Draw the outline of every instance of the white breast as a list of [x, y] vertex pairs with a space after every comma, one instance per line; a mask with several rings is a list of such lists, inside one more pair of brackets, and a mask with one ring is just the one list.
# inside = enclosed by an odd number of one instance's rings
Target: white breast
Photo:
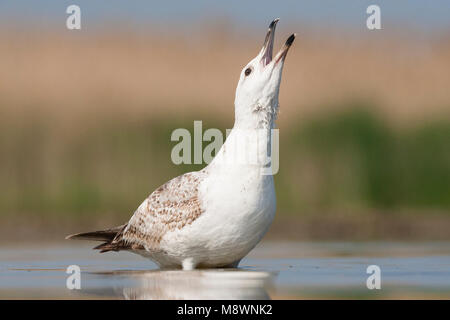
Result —
[[[161, 242], [161, 247], [169, 256], [183, 258], [192, 257], [196, 263], [211, 266], [233, 263], [243, 258], [261, 239], [268, 229], [275, 215], [276, 203], [274, 188], [273, 175], [261, 175], [261, 166], [257, 165], [236, 164], [230, 163], [226, 164], [219, 162], [224, 153], [219, 153], [215, 161], [208, 168], [208, 174], [199, 187], [199, 193], [204, 213], [191, 224], [182, 229], [168, 233]], [[230, 142], [225, 149], [220, 152], [230, 152]]]

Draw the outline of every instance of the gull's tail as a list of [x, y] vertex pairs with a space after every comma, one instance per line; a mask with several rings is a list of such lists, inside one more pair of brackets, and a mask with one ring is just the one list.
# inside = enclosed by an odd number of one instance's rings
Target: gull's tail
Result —
[[101, 250], [100, 252], [117, 251], [125, 247], [118, 245], [121, 241], [117, 241], [121, 236], [127, 224], [123, 225], [108, 229], [90, 232], [74, 234], [68, 236], [64, 239], [79, 240], [88, 240], [103, 241], [105, 242], [96, 247], [93, 248]]

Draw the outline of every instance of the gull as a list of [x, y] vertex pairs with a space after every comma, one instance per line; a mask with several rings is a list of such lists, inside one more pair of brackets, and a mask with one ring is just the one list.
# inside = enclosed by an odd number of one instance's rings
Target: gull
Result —
[[[295, 38], [295, 34], [291, 35], [273, 59], [273, 49], [275, 28], [279, 19], [275, 19], [270, 23], [262, 49], [241, 71], [235, 95], [235, 123], [228, 137], [213, 160], [203, 170], [186, 173], [167, 182], [150, 194], [136, 210], [128, 223], [111, 229], [70, 235], [66, 239], [98, 240], [104, 242], [94, 248], [101, 252], [116, 251], [130, 251], [152, 260], [162, 269], [175, 269], [192, 270], [198, 268], [236, 268], [239, 263], [259, 242], [268, 230], [274, 218], [276, 210], [276, 199], [273, 175], [262, 172], [268, 164], [261, 161], [237, 161], [244, 152], [251, 157], [266, 154], [271, 145], [271, 132], [274, 128], [279, 107], [278, 98], [283, 66], [287, 53]], [[243, 148], [242, 140], [247, 142]]]

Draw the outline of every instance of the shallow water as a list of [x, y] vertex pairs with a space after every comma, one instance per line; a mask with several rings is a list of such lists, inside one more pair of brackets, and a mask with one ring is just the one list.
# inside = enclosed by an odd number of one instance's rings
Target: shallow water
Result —
[[[0, 298], [17, 298], [124, 299], [226, 299], [331, 298], [441, 298], [450, 299], [450, 243], [393, 243], [263, 243], [242, 261], [238, 269], [185, 271], [175, 270], [161, 271], [150, 261], [128, 252], [100, 254], [91, 250], [89, 243], [71, 242], [60, 244], [33, 244], [14, 247], [3, 246], [0, 250]], [[65, 284], [69, 275], [65, 272], [69, 265], [78, 265], [81, 270], [81, 290], [69, 290]], [[369, 275], [366, 271], [369, 265], [378, 265], [381, 270], [381, 290], [369, 290], [365, 284]]]

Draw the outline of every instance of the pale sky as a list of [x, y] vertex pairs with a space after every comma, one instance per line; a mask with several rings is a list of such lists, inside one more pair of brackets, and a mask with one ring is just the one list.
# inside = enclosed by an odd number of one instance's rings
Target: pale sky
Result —
[[115, 28], [125, 25], [129, 28], [143, 28], [152, 25], [162, 28], [189, 28], [203, 23], [220, 19], [237, 30], [244, 28], [250, 31], [259, 29], [276, 17], [280, 17], [283, 24], [291, 24], [324, 30], [347, 30], [357, 32], [364, 32], [367, 5], [376, 4], [381, 6], [382, 29], [388, 29], [392, 27], [418, 30], [424, 33], [429, 33], [450, 31], [450, 0], [371, 0], [302, 0], [263, 0], [253, 1], [231, 0], [224, 1], [202, 0], [176, 1], [126, 0], [35, 0], [0, 0], [0, 26], [5, 29], [12, 25], [24, 29], [30, 26], [46, 28], [63, 25], [67, 16], [65, 12], [68, 5], [75, 4], [81, 7], [84, 30], [100, 28]]

